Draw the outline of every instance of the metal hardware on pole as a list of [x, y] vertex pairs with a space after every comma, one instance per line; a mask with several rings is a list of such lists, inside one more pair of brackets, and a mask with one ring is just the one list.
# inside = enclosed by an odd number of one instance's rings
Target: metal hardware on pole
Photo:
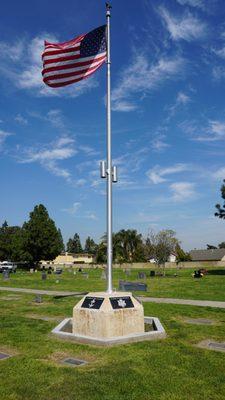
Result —
[[116, 183], [118, 181], [117, 174], [117, 167], [115, 166], [113, 166], [112, 171], [112, 179], [113, 183]]
[[107, 176], [106, 166], [106, 162], [104, 161], [100, 161], [100, 174], [101, 178], [106, 178]]

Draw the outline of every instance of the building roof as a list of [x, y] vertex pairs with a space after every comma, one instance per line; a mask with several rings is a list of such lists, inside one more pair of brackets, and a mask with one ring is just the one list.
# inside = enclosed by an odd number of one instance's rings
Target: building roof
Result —
[[194, 250], [190, 251], [190, 254], [192, 261], [220, 261], [225, 255], [225, 249], [209, 249], [205, 250]]

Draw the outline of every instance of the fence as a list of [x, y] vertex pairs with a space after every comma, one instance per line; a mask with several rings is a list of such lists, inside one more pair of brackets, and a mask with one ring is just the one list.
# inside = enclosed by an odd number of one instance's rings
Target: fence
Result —
[[[181, 262], [178, 264], [175, 262], [168, 262], [165, 264], [165, 268], [181, 268], [183, 269], [190, 268], [194, 269], [207, 268], [225, 267], [225, 261], [214, 261], [208, 262], [210, 261], [190, 261], [188, 262]], [[157, 269], [158, 267], [155, 263], [145, 262], [141, 262], [139, 263], [125, 263], [121, 264], [115, 263], [113, 264], [113, 268], [118, 269], [116, 268], [125, 269], [127, 268], [132, 269]], [[72, 264], [70, 265], [59, 265], [60, 267], [71, 268], [83, 268], [81, 269], [90, 268], [103, 268], [107, 266], [104, 264]]]

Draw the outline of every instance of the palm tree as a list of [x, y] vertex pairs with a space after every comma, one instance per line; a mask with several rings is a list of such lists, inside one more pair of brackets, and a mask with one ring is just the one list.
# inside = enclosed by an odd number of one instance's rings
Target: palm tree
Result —
[[[129, 229], [127, 230], [122, 229], [118, 232], [113, 234], [113, 260], [121, 262], [127, 262], [144, 261], [144, 248], [141, 234], [138, 234], [136, 230]], [[105, 234], [101, 239], [102, 243], [106, 244], [107, 240], [107, 235]]]
[[[119, 231], [119, 232], [115, 234], [115, 245], [116, 255], [117, 253], [120, 257], [122, 256], [124, 260], [125, 261], [129, 262], [142, 261], [143, 257], [141, 257], [141, 253], [143, 253], [143, 248], [142, 235], [137, 233], [137, 231], [132, 229], [124, 230], [124, 229]], [[139, 259], [142, 258], [141, 260]]]

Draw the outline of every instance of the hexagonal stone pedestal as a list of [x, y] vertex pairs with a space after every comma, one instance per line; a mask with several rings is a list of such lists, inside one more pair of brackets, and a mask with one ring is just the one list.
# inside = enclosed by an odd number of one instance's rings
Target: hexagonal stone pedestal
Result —
[[134, 334], [144, 333], [144, 312], [142, 304], [133, 297], [131, 293], [127, 292], [115, 292], [111, 294], [103, 292], [97, 293], [90, 293], [81, 300], [73, 309], [73, 333], [78, 335], [87, 336], [100, 339], [106, 339]]
[[67, 318], [60, 323], [57, 327], [53, 329], [52, 333], [63, 339], [69, 339], [77, 342], [105, 346], [148, 340], [161, 339], [166, 337], [165, 331], [158, 318], [154, 317], [144, 317], [144, 313], [142, 304], [128, 292], [115, 292], [111, 294], [103, 292], [97, 293], [90, 293], [81, 300], [73, 309], [73, 318]]

